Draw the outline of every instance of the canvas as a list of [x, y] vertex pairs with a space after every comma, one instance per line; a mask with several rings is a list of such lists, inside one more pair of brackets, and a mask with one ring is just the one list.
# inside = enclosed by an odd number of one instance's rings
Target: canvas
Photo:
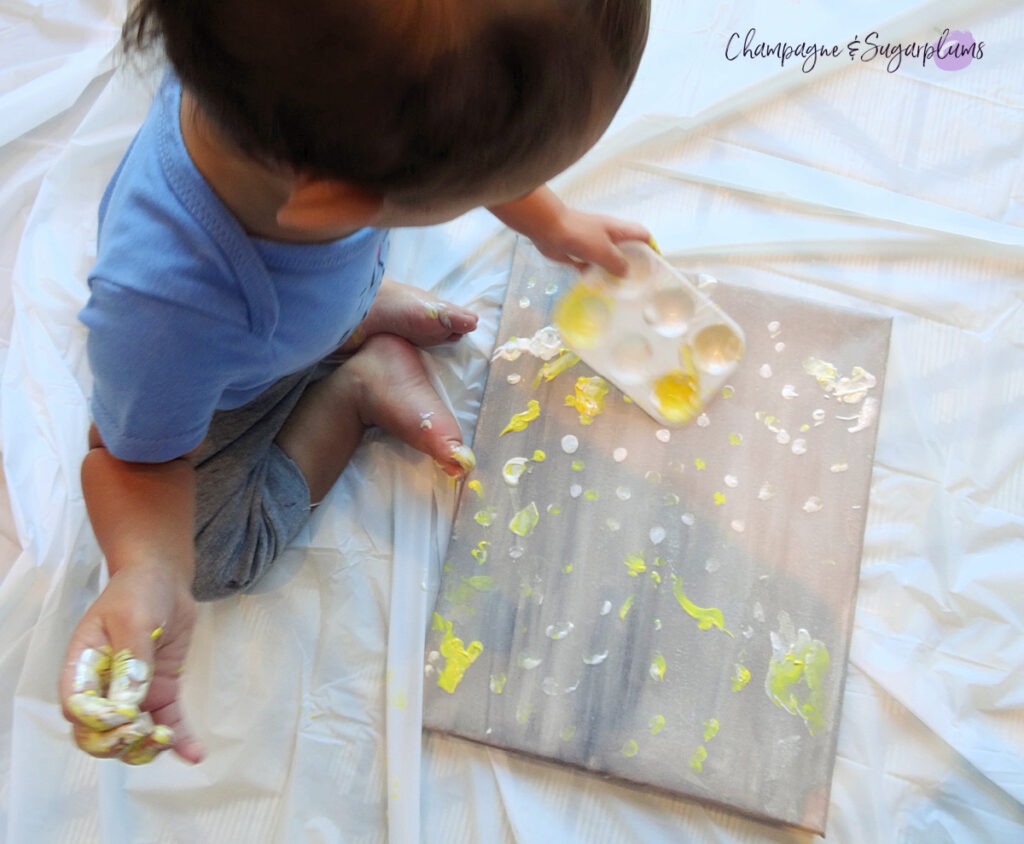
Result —
[[552, 308], [576, 272], [550, 263], [523, 241], [515, 252], [499, 333], [473, 443], [479, 463], [462, 491], [425, 653], [425, 727], [819, 832], [824, 830], [852, 622], [890, 328], [887, 319], [718, 283], [704, 290], [742, 327], [747, 342], [742, 364], [689, 425], [670, 428], [648, 416], [613, 387], [592, 405], [580, 398], [596, 373], [566, 356], [550, 326]]

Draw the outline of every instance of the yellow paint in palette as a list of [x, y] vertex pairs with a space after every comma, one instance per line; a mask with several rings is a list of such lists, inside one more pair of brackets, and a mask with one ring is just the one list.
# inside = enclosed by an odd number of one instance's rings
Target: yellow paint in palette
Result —
[[573, 286], [557, 305], [554, 314], [554, 322], [564, 340], [575, 348], [588, 349], [597, 346], [612, 316], [612, 301], [610, 297], [587, 285], [578, 284]]
[[441, 655], [446, 659], [446, 663], [437, 680], [437, 685], [449, 693], [453, 693], [462, 680], [466, 670], [478, 657], [483, 650], [482, 642], [474, 641], [467, 646], [453, 633], [453, 623], [434, 612], [432, 629], [442, 632], [442, 638], [439, 650]]
[[685, 372], [681, 369], [671, 371], [655, 381], [652, 395], [655, 406], [665, 419], [674, 424], [682, 424], [695, 417], [703, 409], [703, 402], [700, 396], [700, 381], [696, 374]]

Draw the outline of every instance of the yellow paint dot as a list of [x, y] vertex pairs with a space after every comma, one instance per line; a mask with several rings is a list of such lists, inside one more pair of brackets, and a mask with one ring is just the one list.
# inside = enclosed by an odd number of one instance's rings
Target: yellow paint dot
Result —
[[631, 758], [637, 755], [639, 747], [636, 741], [630, 738], [622, 747], [622, 755], [628, 758]]
[[650, 719], [649, 724], [650, 733], [654, 735], [658, 734], [666, 725], [666, 720], [663, 715], [657, 714]]
[[547, 456], [545, 451], [537, 449], [539, 450], [535, 450], [531, 458], [535, 462], [544, 462]]
[[476, 493], [478, 497], [483, 498], [483, 491], [481, 482], [477, 479], [473, 479], [467, 483], [468, 488], [472, 490]]
[[652, 678], [657, 681], [663, 681], [666, 668], [666, 659], [660, 654], [656, 654], [650, 666], [649, 671]]
[[732, 677], [732, 691], [737, 692], [743, 689], [751, 679], [751, 673], [746, 667], [740, 664], [736, 664], [734, 673]]
[[698, 773], [702, 772], [704, 762], [707, 758], [707, 752], [705, 746], [699, 746], [694, 752], [690, 760], [689, 765], [691, 769]]
[[729, 441], [730, 445], [734, 446], [738, 446], [742, 443], [743, 439], [742, 435], [738, 433], [731, 433], [729, 436]]
[[720, 728], [720, 724], [718, 720], [713, 718], [703, 722], [704, 730], [704, 741], [708, 742], [714, 738], [718, 733]]
[[714, 504], [720, 506], [726, 502], [726, 498], [725, 494], [719, 491], [716, 491], [713, 496]]
[[722, 387], [721, 392], [722, 397], [726, 399], [732, 398], [735, 394], [735, 390], [731, 385], [726, 385]]
[[162, 636], [164, 632], [164, 628], [161, 626], [159, 626], [153, 630], [150, 635], [151, 640], [156, 641]]
[[432, 629], [442, 632], [442, 638], [439, 649], [440, 653], [446, 659], [446, 663], [437, 680], [437, 685], [449, 693], [453, 693], [463, 678], [465, 671], [478, 657], [483, 650], [483, 644], [476, 640], [467, 645], [453, 633], [453, 623], [434, 612]]
[[706, 469], [706, 464], [704, 460], [700, 458], [696, 458], [694, 461], [694, 465], [697, 470], [702, 470]]
[[619, 616], [621, 620], [625, 619], [632, 606], [634, 598], [631, 594], [623, 603], [620, 608], [619, 612]]
[[635, 577], [647, 570], [645, 560], [641, 556], [634, 554], [629, 554], [624, 561], [624, 565], [629, 569], [629, 575]]

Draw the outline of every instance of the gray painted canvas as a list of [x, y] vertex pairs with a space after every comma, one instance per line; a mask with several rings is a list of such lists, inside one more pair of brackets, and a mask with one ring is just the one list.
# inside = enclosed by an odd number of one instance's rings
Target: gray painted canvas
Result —
[[[473, 444], [479, 463], [461, 497], [426, 648], [424, 722], [427, 728], [716, 804], [759, 818], [824, 831], [854, 607], [890, 325], [889, 320], [728, 286], [716, 284], [709, 295], [744, 328], [745, 360], [698, 418], [684, 427], [666, 428], [611, 388], [603, 411], [585, 425], [571, 400], [577, 378], [595, 374], [580, 362], [549, 380], [537, 377], [545, 362], [527, 350], [511, 361], [498, 356], [492, 363]], [[549, 323], [552, 306], [573, 276], [522, 242], [516, 249], [497, 345], [532, 338]], [[501, 433], [536, 400], [537, 418]]]

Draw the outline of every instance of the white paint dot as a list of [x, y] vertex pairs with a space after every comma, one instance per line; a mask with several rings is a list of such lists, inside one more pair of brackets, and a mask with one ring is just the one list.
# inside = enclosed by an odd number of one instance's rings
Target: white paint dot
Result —
[[771, 499], [775, 494], [775, 488], [771, 483], [765, 482], [759, 490], [758, 497], [762, 501]]
[[668, 443], [671, 438], [671, 432], [665, 428], [657, 430], [655, 435], [658, 440], [663, 443]]
[[816, 496], [812, 496], [805, 502], [802, 509], [808, 513], [812, 513], [820, 511], [823, 506], [822, 500]]
[[568, 434], [562, 437], [561, 444], [562, 450], [567, 454], [573, 454], [578, 450], [579, 444], [579, 439], [574, 435]]
[[624, 461], [627, 457], [628, 453], [627, 449], [623, 447], [618, 447], [613, 452], [613, 457], [614, 461], [620, 463]]
[[767, 326], [769, 333], [773, 336], [777, 335], [781, 329], [781, 323], [778, 321], [770, 321]]
[[660, 526], [653, 526], [648, 534], [652, 544], [657, 545], [664, 541], [666, 534], [665, 528]]
[[799, 438], [794, 440], [791, 445], [791, 449], [794, 454], [799, 455], [805, 454], [807, 450], [807, 442], [803, 439]]
[[578, 484], [571, 484], [569, 491], [570, 497], [574, 499], [578, 498], [583, 492], [582, 486]]
[[771, 366], [765, 362], [758, 371], [761, 377], [767, 379], [772, 377], [773, 372]]
[[520, 383], [522, 379], [522, 375], [515, 373], [508, 375], [506, 379], [508, 383], [514, 385]]
[[691, 527], [695, 524], [696, 520], [694, 514], [688, 512], [681, 515], [680, 519], [682, 523], [689, 527]]
[[625, 501], [629, 500], [631, 497], [631, 490], [627, 487], [623, 486], [619, 486], [616, 490], [616, 495], [620, 500]]
[[726, 486], [733, 488], [738, 487], [738, 478], [734, 475], [726, 475], [723, 480]]
[[781, 353], [786, 348], [786, 344], [783, 342], [779, 342], [775, 344], [774, 348], [777, 353]]
[[696, 424], [700, 427], [705, 428], [710, 425], [710, 419], [706, 413], [701, 413], [697, 419]]
[[794, 385], [790, 384], [786, 384], [782, 389], [781, 394], [785, 399], [792, 399], [798, 396], [798, 393]]
[[787, 445], [790, 441], [791, 437], [789, 433], [784, 430], [780, 430], [776, 436], [776, 441], [780, 444]]
[[849, 467], [848, 463], [836, 463], [829, 468], [832, 473], [840, 473], [848, 471]]
[[607, 615], [612, 609], [612, 603], [607, 600], [602, 603], [600, 611], [600, 615], [603, 616]]
[[737, 519], [731, 522], [731, 527], [735, 532], [739, 533], [743, 533], [745, 530], [745, 521]]

